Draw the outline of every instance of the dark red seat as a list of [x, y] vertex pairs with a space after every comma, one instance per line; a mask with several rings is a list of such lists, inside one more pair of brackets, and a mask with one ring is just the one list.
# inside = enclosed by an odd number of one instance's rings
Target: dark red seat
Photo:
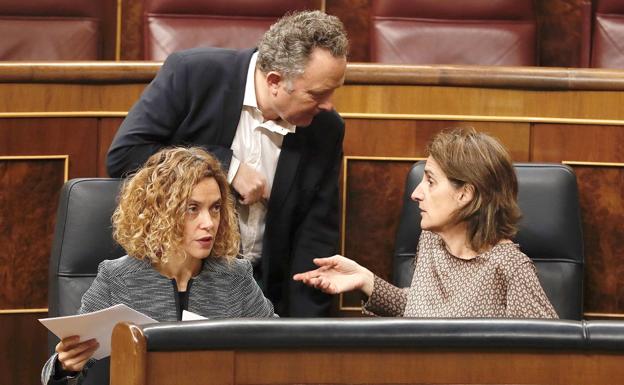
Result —
[[532, 0], [472, 0], [452, 1], [430, 0], [372, 0], [371, 15], [371, 32], [370, 57], [373, 62], [404, 64], [463, 64], [520, 66], [537, 65], [536, 45], [536, 24]]
[[624, 2], [620, 0], [598, 0], [596, 4], [594, 19], [591, 53], [591, 59], [590, 66], [602, 68], [624, 68]]
[[253, 48], [265, 31], [280, 17], [289, 11], [318, 8], [318, 1], [309, 0], [191, 0], [145, 0], [144, 41], [145, 60], [163, 60], [172, 52], [193, 47], [206, 46], [233, 48]]
[[101, 1], [91, 0], [1, 0], [0, 6], [0, 60], [21, 61], [56, 60], [96, 60], [100, 58], [101, 52], [100, 44], [101, 40], [100, 24], [101, 6]]

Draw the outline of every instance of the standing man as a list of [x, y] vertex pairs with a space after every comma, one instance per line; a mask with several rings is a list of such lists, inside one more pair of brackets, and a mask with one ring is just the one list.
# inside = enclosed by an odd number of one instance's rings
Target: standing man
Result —
[[291, 279], [293, 274], [314, 269], [312, 258], [336, 255], [339, 240], [338, 201], [338, 178], [342, 156], [344, 122], [332, 107], [332, 93], [344, 83], [348, 42], [344, 28], [339, 19], [319, 11], [306, 11], [286, 16], [279, 20], [264, 34], [257, 49], [238, 51], [215, 48], [201, 48], [175, 53], [169, 56], [155, 78], [129, 112], [119, 129], [107, 154], [108, 173], [113, 177], [119, 177], [135, 170], [152, 154], [164, 146], [193, 144], [203, 146], [219, 158], [238, 197], [238, 209], [242, 243], [242, 255], [252, 261], [255, 272], [267, 296], [274, 304], [279, 315], [300, 317], [326, 315], [330, 305], [330, 297]]

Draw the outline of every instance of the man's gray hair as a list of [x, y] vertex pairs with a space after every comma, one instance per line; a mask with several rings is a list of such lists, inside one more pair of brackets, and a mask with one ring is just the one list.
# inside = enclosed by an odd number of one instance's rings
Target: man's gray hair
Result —
[[348, 49], [348, 41], [344, 27], [341, 21], [335, 16], [328, 15], [320, 11], [303, 11], [284, 16], [271, 26], [261, 39], [258, 45], [258, 52], [257, 66], [264, 74], [273, 71], [278, 72], [287, 79], [291, 79], [302, 74], [314, 48], [320, 48], [328, 50], [335, 57], [346, 57]]

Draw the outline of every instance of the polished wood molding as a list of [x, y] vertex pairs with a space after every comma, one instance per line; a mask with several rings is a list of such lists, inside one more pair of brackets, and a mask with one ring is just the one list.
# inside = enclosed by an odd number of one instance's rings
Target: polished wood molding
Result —
[[96, 62], [0, 62], [0, 83], [14, 83], [18, 82], [29, 83], [146, 83], [151, 81], [160, 67], [161, 62], [133, 61], [122, 62], [102, 61]]
[[13, 161], [36, 160], [63, 160], [64, 164], [64, 182], [67, 182], [69, 179], [69, 155], [65, 154], [66, 155], [45, 155], [28, 155], [8, 156], [0, 155], [0, 161]]
[[40, 111], [36, 112], [0, 112], [0, 119], [23, 118], [69, 118], [84, 117], [103, 118], [118, 117], [125, 118], [127, 114], [127, 111], [52, 111], [48, 112], [44, 111]]
[[571, 166], [575, 166], [598, 167], [624, 167], [624, 163], [614, 162], [594, 162], [578, 161], [574, 161], [564, 160], [560, 163], [565, 164]]
[[147, 385], [147, 380], [146, 376], [147, 372], [146, 341], [142, 331], [139, 327], [133, 324], [125, 323], [119, 323], [114, 327], [111, 342], [111, 367], [121, 368], [121, 370], [115, 372], [111, 371], [110, 383], [118, 385]]
[[121, 29], [122, 21], [122, 0], [117, 0], [116, 5], [116, 17], [115, 40], [115, 60], [120, 62], [121, 58], [121, 39], [122, 27]]
[[365, 63], [349, 63], [347, 69], [345, 84], [422, 85], [481, 87], [486, 88], [567, 90], [624, 90], [624, 71], [607, 69], [548, 68], [544, 67], [518, 67], [482, 66], [438, 65], [425, 66], [370, 64]]
[[378, 120], [409, 120], [432, 121], [462, 121], [485, 122], [518, 123], [539, 123], [562, 124], [591, 125], [610, 125], [619, 126], [624, 125], [624, 120], [614, 119], [596, 119], [574, 118], [549, 117], [527, 116], [497, 116], [475, 115], [456, 115], [434, 114], [407, 114], [385, 113], [368, 113], [346, 112], [338, 111], [343, 119]]
[[43, 313], [48, 313], [48, 308], [29, 308], [25, 309], [0, 309], [0, 315], [3, 314], [22, 314]]
[[[348, 63], [345, 84], [388, 85], [426, 85], [487, 88], [558, 90], [592, 90], [619, 91], [624, 90], [624, 71], [611, 69], [593, 69], [530, 67], [475, 66], [443, 65], [421, 66], [356, 63]], [[99, 61], [95, 62], [0, 62], [0, 83], [21, 82], [44, 82], [89, 83], [111, 82], [115, 83], [148, 82], [152, 80], [162, 63], [147, 61]]]
[[583, 317], [585, 319], [598, 319], [619, 320], [624, 320], [624, 313], [611, 313], [591, 312], [584, 312]]

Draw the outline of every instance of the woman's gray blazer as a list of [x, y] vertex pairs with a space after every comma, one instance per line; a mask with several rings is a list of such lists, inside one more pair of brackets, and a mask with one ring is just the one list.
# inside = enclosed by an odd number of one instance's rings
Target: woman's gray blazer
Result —
[[[97, 276], [82, 298], [79, 314], [93, 312], [118, 304], [124, 304], [160, 322], [177, 321], [176, 293], [171, 280], [163, 276], [151, 266], [149, 262], [127, 256], [112, 260], [106, 260], [100, 263]], [[229, 262], [222, 258], [206, 258], [200, 273], [193, 279], [188, 298], [188, 310], [192, 312], [211, 319], [246, 317], [271, 317], [275, 316], [272, 304], [263, 294], [253, 277], [251, 264], [245, 259], [235, 259]], [[42, 383], [47, 384], [54, 374], [55, 353], [46, 363], [42, 371]], [[89, 365], [76, 378], [70, 379], [65, 383], [81, 383]]]

